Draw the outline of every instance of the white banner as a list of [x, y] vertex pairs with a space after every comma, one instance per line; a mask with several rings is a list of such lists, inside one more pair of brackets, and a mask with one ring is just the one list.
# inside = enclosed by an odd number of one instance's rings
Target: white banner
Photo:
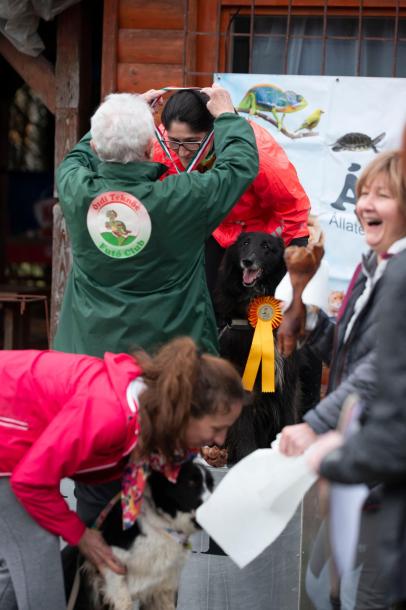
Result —
[[348, 282], [361, 255], [366, 249], [362, 230], [355, 216], [355, 183], [362, 170], [380, 151], [399, 147], [402, 130], [406, 120], [406, 79], [353, 77], [235, 74], [217, 74], [214, 79], [229, 91], [236, 109], [243, 109], [242, 115], [250, 118], [266, 128], [284, 149], [295, 168], [311, 202], [313, 213], [317, 215], [326, 237], [326, 259], [329, 263], [332, 290], [345, 290]]

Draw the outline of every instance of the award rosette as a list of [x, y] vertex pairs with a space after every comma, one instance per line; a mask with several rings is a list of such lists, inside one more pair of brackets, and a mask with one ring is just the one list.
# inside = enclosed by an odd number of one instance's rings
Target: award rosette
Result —
[[255, 328], [252, 343], [242, 379], [245, 390], [249, 390], [253, 389], [260, 365], [262, 361], [262, 381], [261, 388], [263, 392], [275, 392], [275, 367], [274, 344], [273, 330], [279, 326], [282, 320], [282, 313], [279, 301], [273, 297], [268, 296], [254, 298], [250, 303], [248, 311], [248, 320], [251, 326]]

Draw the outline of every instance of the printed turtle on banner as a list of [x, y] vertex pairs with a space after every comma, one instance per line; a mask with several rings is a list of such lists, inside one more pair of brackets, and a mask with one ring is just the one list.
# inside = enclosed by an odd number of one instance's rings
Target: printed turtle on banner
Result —
[[[297, 112], [307, 106], [307, 102], [303, 96], [287, 89], [286, 91], [272, 84], [260, 84], [250, 88], [244, 96], [239, 105], [238, 111], [244, 112], [248, 112], [254, 116], [259, 111], [271, 112], [277, 123], [278, 128], [281, 129], [284, 117], [286, 113]], [[282, 114], [282, 119], [277, 115]]]
[[370, 149], [374, 150], [374, 152], [378, 153], [377, 144], [385, 137], [386, 133], [384, 132], [372, 139], [371, 137], [365, 134], [356, 132], [350, 132], [339, 138], [332, 146], [332, 150], [336, 152], [343, 150], [356, 151], [364, 151]]

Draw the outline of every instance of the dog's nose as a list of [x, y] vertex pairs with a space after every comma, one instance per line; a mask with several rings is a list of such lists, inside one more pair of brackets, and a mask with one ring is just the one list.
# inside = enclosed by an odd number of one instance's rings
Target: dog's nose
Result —
[[243, 266], [247, 268], [253, 265], [253, 261], [250, 259], [246, 258], [241, 260], [243, 261], [242, 262]]

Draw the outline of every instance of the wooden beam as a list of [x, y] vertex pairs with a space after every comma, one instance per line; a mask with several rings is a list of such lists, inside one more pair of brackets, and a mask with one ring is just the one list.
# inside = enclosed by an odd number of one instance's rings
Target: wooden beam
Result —
[[184, 37], [182, 31], [174, 31], [127, 29], [123, 29], [119, 31], [118, 52], [118, 63], [147, 63], [183, 64]]
[[118, 91], [123, 92], [134, 92], [141, 93], [152, 88], [158, 89], [165, 86], [183, 86], [183, 65], [165, 64], [127, 63], [123, 64], [118, 64], [117, 68], [118, 78]]
[[104, 0], [103, 31], [102, 56], [101, 85], [101, 99], [103, 100], [106, 95], [117, 90], [117, 60], [118, 32], [119, 28], [118, 24], [119, 0]]
[[[91, 18], [86, 13], [86, 8], [82, 2], [71, 7], [58, 16], [57, 47], [57, 57], [55, 73], [56, 83], [55, 142], [55, 168], [59, 165], [66, 153], [70, 151], [84, 132], [89, 129], [91, 73], [91, 53], [90, 49], [91, 31]], [[51, 343], [55, 335], [65, 285], [71, 262], [71, 253], [69, 240], [60, 207], [56, 205], [54, 213], [53, 238], [52, 300], [51, 305]]]
[[88, 47], [90, 36], [85, 30], [83, 14], [84, 9], [82, 4], [76, 4], [58, 16], [57, 57], [55, 72], [56, 82], [56, 115], [55, 138], [55, 166], [57, 166], [76, 143], [81, 135], [89, 128], [89, 107], [91, 79], [90, 74], [91, 53]]
[[35, 58], [20, 52], [2, 35], [0, 35], [0, 53], [13, 68], [36, 93], [51, 113], [55, 114], [56, 103], [55, 100], [55, 76], [52, 64], [41, 55]]
[[196, 71], [207, 74], [195, 76], [193, 84], [200, 86], [211, 86], [213, 79], [212, 74], [218, 70], [217, 60], [218, 30], [218, 0], [206, 0], [198, 5], [198, 30], [205, 33], [196, 37]]
[[119, 28], [153, 29], [172, 30], [183, 30], [184, 24], [184, 0], [155, 0], [151, 1], [141, 0], [121, 0], [119, 10]]

